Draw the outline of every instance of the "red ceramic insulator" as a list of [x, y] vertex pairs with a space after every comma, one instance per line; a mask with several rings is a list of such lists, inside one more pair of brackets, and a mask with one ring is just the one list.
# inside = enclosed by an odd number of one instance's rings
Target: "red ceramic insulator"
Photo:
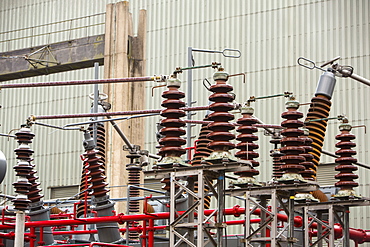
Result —
[[107, 184], [105, 181], [106, 177], [103, 174], [104, 170], [102, 168], [102, 164], [100, 161], [100, 157], [97, 156], [98, 151], [94, 149], [90, 150], [86, 150], [86, 151], [83, 155], [85, 158], [85, 162], [88, 163], [87, 168], [89, 171], [88, 175], [90, 176], [89, 181], [92, 191], [90, 194], [94, 195], [96, 198], [106, 196], [109, 191], [110, 190], [106, 189]]
[[28, 202], [34, 203], [38, 202], [44, 197], [40, 193], [42, 190], [37, 186], [41, 185], [35, 181], [39, 178], [34, 174], [38, 173], [34, 170], [35, 165], [31, 163], [33, 160], [32, 155], [34, 152], [29, 146], [32, 142], [35, 135], [27, 127], [23, 127], [15, 134], [18, 144], [19, 142], [19, 147], [14, 150], [16, 157], [18, 161], [17, 165], [12, 168], [16, 171], [16, 176], [20, 177], [17, 182], [13, 183], [14, 188], [15, 186], [16, 193], [26, 195], [27, 197], [27, 201], [25, 198], [17, 199], [13, 200], [15, 207], [18, 207], [18, 209], [23, 210], [28, 207]]
[[167, 83], [168, 90], [162, 93], [162, 97], [166, 99], [162, 102], [162, 106], [167, 109], [162, 110], [160, 115], [165, 118], [161, 121], [160, 125], [165, 127], [160, 130], [160, 134], [166, 137], [160, 139], [158, 143], [162, 146], [158, 153], [163, 157], [179, 157], [186, 153], [185, 149], [180, 147], [186, 143], [185, 139], [179, 137], [185, 134], [185, 130], [181, 128], [185, 126], [185, 122], [179, 118], [186, 116], [185, 115], [185, 111], [179, 109], [185, 106], [185, 102], [180, 99], [185, 97], [185, 94], [179, 90], [180, 84], [181, 82], [177, 79], [169, 79]]
[[[166, 119], [161, 120], [160, 125], [164, 127], [160, 130], [160, 134], [165, 136], [159, 140], [160, 147], [161, 147], [158, 154], [162, 156], [161, 164], [157, 164], [159, 168], [172, 168], [174, 163], [178, 163], [179, 165], [181, 158], [179, 157], [187, 152], [182, 146], [187, 142], [181, 136], [185, 134], [185, 130], [183, 128], [186, 124], [181, 118], [185, 116], [185, 111], [179, 108], [185, 107], [185, 103], [181, 99], [185, 97], [185, 94], [179, 90], [181, 83], [181, 81], [176, 78], [171, 78], [167, 80], [167, 86], [168, 90], [163, 92], [161, 97], [165, 98], [161, 105], [166, 108], [161, 111], [160, 115]], [[170, 189], [169, 179], [166, 179], [161, 182], [166, 184], [162, 188], [169, 191]]]
[[300, 173], [305, 180], [315, 181], [315, 174], [316, 176], [315, 166], [313, 162], [312, 161], [314, 157], [311, 153], [313, 150], [312, 146], [311, 148], [312, 140], [312, 139], [307, 136], [309, 134], [307, 133], [308, 134], [300, 137], [305, 141], [302, 147], [303, 147], [305, 151], [303, 152], [305, 153], [299, 154], [305, 158], [305, 161], [300, 163], [301, 166], [302, 164], [305, 168], [304, 170], [300, 172]]
[[[126, 156], [126, 157], [130, 159], [130, 164], [126, 164], [126, 169], [128, 172], [128, 183], [129, 185], [140, 186], [140, 176], [142, 169], [140, 165], [139, 164], [135, 164], [135, 159], [139, 158], [141, 156], [133, 153]], [[128, 204], [130, 214], [138, 214], [140, 211], [140, 202], [136, 200], [130, 200]], [[130, 197], [139, 197], [140, 195], [140, 191], [139, 189], [134, 187], [130, 187], [129, 196]], [[129, 237], [131, 240], [138, 239], [140, 233], [131, 231], [129, 233]], [[138, 224], [138, 222], [132, 222], [132, 225], [136, 227]]]
[[[202, 124], [198, 140], [196, 141], [195, 148], [195, 152], [193, 156], [193, 158], [191, 162], [192, 166], [197, 166], [201, 165], [201, 163], [210, 165], [213, 164], [204, 160], [203, 159], [208, 157], [212, 152], [212, 150], [207, 147], [211, 140], [207, 138], [207, 135], [212, 132], [210, 131], [212, 130], [208, 129], [208, 124]], [[209, 210], [210, 206], [210, 202], [211, 198], [210, 196], [206, 196], [205, 198], [204, 196], [204, 208]], [[199, 183], [195, 182], [194, 187], [194, 192], [197, 193], [198, 191], [198, 184]], [[209, 189], [207, 185], [205, 185], [204, 188], [205, 193], [206, 193], [210, 190]], [[204, 117], [203, 121], [209, 121], [208, 117]]]
[[229, 131], [234, 129], [234, 125], [228, 122], [234, 119], [234, 115], [228, 112], [235, 107], [229, 102], [232, 102], [234, 98], [233, 95], [229, 94], [233, 89], [232, 85], [227, 84], [228, 74], [221, 69], [213, 75], [216, 83], [209, 88], [213, 93], [209, 98], [210, 101], [215, 102], [210, 105], [209, 110], [215, 111], [209, 115], [209, 119], [214, 122], [208, 125], [208, 127], [212, 132], [207, 135], [207, 138], [212, 140], [208, 145], [209, 148], [216, 152], [219, 151], [227, 151], [236, 148], [234, 144], [229, 141], [235, 139], [235, 135], [229, 132]]
[[276, 178], [281, 178], [284, 172], [281, 170], [281, 166], [285, 164], [285, 163], [281, 161], [281, 157], [285, 155], [279, 151], [281, 150], [277, 149], [275, 149], [270, 151], [270, 155], [273, 159], [273, 178], [278, 179]]
[[351, 156], [356, 155], [356, 151], [351, 149], [357, 145], [350, 140], [356, 139], [354, 134], [350, 134], [351, 126], [346, 122], [345, 122], [339, 126], [341, 134], [337, 135], [336, 139], [340, 141], [336, 144], [336, 148], [341, 148], [334, 153], [341, 156], [334, 161], [338, 164], [335, 168], [335, 170], [340, 172], [334, 177], [340, 180], [334, 185], [342, 190], [353, 190], [353, 188], [358, 186], [358, 182], [353, 181], [358, 178], [358, 175], [353, 173], [355, 171], [359, 168], [352, 164], [357, 162], [357, 159]]
[[[90, 211], [90, 205], [86, 205], [84, 204], [85, 199], [89, 200], [91, 197], [88, 193], [87, 197], [84, 192], [86, 188], [91, 186], [90, 181], [90, 177], [87, 175], [91, 173], [86, 172], [86, 164], [84, 161], [81, 176], [80, 189], [79, 200], [82, 202], [78, 205], [77, 210], [77, 217], [78, 217], [82, 216], [85, 212], [85, 207], [86, 206], [86, 211], [88, 214]], [[97, 150], [97, 154], [100, 158], [101, 167], [102, 171], [102, 175], [105, 177], [106, 170], [105, 159], [106, 161], [105, 140], [105, 128], [103, 124], [97, 124], [97, 141], [95, 149]], [[93, 130], [93, 126], [91, 123], [88, 128], [88, 130], [91, 134]]]
[[258, 153], [254, 151], [260, 147], [253, 142], [258, 140], [258, 136], [253, 134], [259, 130], [252, 125], [255, 124], [259, 121], [252, 117], [253, 112], [253, 108], [248, 107], [242, 110], [242, 117], [237, 120], [237, 123], [241, 125], [236, 130], [240, 133], [236, 138], [239, 142], [236, 147], [241, 151], [236, 152], [235, 156], [242, 160], [245, 160], [251, 162], [252, 166], [250, 170], [246, 171], [241, 171], [233, 173], [242, 177], [252, 177], [258, 175], [259, 171], [253, 168], [259, 166], [259, 162], [253, 159], [260, 157]]
[[[196, 166], [201, 165], [201, 163], [203, 159], [208, 157], [212, 152], [212, 150], [208, 148], [208, 144], [212, 141], [211, 140], [207, 138], [207, 135], [212, 132], [208, 127], [208, 124], [202, 124], [202, 126], [200, 132], [199, 137], [195, 144], [195, 152], [193, 156], [193, 158], [191, 162], [192, 166]], [[205, 117], [203, 121], [209, 121], [208, 117]], [[211, 164], [210, 162], [206, 162], [207, 164]]]
[[297, 119], [304, 117], [302, 113], [297, 111], [299, 104], [299, 102], [293, 100], [287, 101], [287, 111], [281, 114], [281, 118], [287, 119], [280, 124], [286, 128], [280, 132], [285, 137], [281, 140], [281, 144], [285, 146], [280, 149], [285, 155], [281, 157], [281, 161], [285, 163], [285, 165], [281, 165], [281, 169], [284, 173], [297, 174], [305, 168], [305, 167], [299, 164], [305, 160], [304, 156], [299, 155], [304, 152], [304, 148], [300, 147], [305, 141], [300, 137], [304, 132], [298, 128], [303, 126], [303, 122]]

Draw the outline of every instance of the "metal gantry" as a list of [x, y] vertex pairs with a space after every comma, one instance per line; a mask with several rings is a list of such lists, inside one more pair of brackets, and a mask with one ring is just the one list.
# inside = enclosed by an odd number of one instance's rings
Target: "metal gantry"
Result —
[[[281, 243], [286, 243], [291, 247], [297, 240], [294, 236], [295, 219], [294, 212], [294, 195], [293, 197], [295, 191], [303, 192], [316, 190], [319, 186], [315, 183], [299, 183], [283, 185], [281, 184], [276, 184], [260, 187], [257, 186], [227, 190], [227, 194], [235, 196], [245, 195], [245, 208], [249, 209], [249, 213], [246, 209], [245, 218], [245, 229], [244, 234], [245, 236], [243, 242], [248, 246], [254, 246], [253, 243], [258, 243], [262, 246], [267, 246], [267, 244], [272, 247], [281, 246]], [[260, 215], [260, 222], [257, 228], [252, 226], [249, 222], [253, 219], [253, 215]], [[288, 222], [281, 226], [282, 217], [285, 217], [284, 221]]]
[[[295, 206], [296, 209], [301, 211], [303, 215], [303, 219], [304, 223], [303, 227], [304, 233], [304, 246], [308, 247], [315, 246], [321, 247], [326, 246], [345, 247], [350, 246], [349, 229], [349, 208], [359, 206], [370, 206], [370, 201], [363, 199], [356, 199], [352, 200], [334, 200], [327, 202], [303, 204], [299, 204]], [[309, 233], [311, 229], [316, 229], [316, 234], [310, 237]]]
[[[145, 176], [153, 176], [156, 178], [170, 178], [170, 217], [169, 228], [170, 246], [179, 246], [183, 243], [193, 247], [200, 246], [214, 246], [223, 247], [223, 231], [226, 226], [223, 222], [225, 203], [225, 173], [240, 169], [241, 165], [235, 162], [221, 162], [217, 164], [175, 168], [154, 170], [145, 172]], [[204, 205], [204, 198], [209, 194], [204, 189], [205, 185], [208, 185], [209, 189], [218, 207], [209, 214], [205, 214]], [[177, 200], [181, 198], [185, 193], [187, 196], [187, 205], [185, 210], [183, 210]], [[194, 191], [194, 184], [197, 182], [198, 189]]]

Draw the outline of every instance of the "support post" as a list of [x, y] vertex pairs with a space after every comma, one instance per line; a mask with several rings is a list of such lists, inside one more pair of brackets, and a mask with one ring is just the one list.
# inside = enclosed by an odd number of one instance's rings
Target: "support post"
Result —
[[25, 212], [21, 211], [17, 211], [16, 214], [16, 219], [15, 234], [15, 238], [14, 247], [22, 247], [24, 246], [24, 242], [25, 224]]
[[[104, 61], [104, 78], [115, 78], [131, 76], [137, 76], [145, 74], [145, 56], [146, 34], [146, 10], [140, 10], [137, 36], [133, 37], [132, 16], [129, 10], [129, 1], [123, 1], [107, 5], [106, 18], [105, 48]], [[111, 198], [120, 198], [126, 196], [126, 189], [114, 186], [124, 185], [128, 183], [128, 175], [124, 164], [130, 163], [122, 149], [123, 143], [121, 137], [117, 135], [111, 126], [108, 126], [107, 137], [107, 164], [110, 181], [109, 181], [112, 186], [111, 193]], [[108, 94], [108, 100], [112, 105], [112, 111], [127, 111], [145, 109], [145, 93], [144, 82], [134, 83], [128, 83], [104, 85], [103, 91]], [[140, 129], [144, 129], [144, 118], [136, 118], [119, 123], [120, 128], [125, 134], [132, 144], [144, 146], [144, 131], [138, 132], [134, 130]], [[118, 212], [124, 212], [126, 207], [126, 202], [120, 202], [115, 205]], [[140, 176], [140, 183], [143, 183], [143, 176]]]

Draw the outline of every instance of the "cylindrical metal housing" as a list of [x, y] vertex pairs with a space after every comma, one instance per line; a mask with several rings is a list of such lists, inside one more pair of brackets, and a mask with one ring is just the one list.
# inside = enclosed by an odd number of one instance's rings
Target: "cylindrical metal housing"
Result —
[[[98, 232], [99, 241], [101, 242], [110, 243], [118, 243], [122, 242], [121, 233], [120, 235], [118, 223], [114, 222], [107, 222], [103, 223], [100, 223], [96, 224], [96, 225]], [[100, 217], [108, 216], [112, 216], [114, 215], [113, 211], [115, 211], [114, 207], [114, 203], [104, 198], [104, 200], [103, 198], [104, 204], [95, 207], [95, 211], [97, 212], [97, 216]], [[98, 203], [97, 201], [94, 202]]]
[[332, 70], [331, 69], [327, 69], [329, 70], [325, 72], [320, 76], [316, 90], [315, 96], [322, 95], [324, 95], [328, 97], [329, 100], [330, 98], [331, 100], [334, 89], [336, 83], [336, 79], [334, 74]]

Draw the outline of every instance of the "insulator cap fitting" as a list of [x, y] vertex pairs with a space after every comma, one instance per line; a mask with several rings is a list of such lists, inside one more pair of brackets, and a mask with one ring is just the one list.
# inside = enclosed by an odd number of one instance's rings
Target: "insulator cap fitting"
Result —
[[181, 85], [181, 80], [180, 80], [177, 78], [172, 77], [166, 80], [167, 87], [175, 87], [179, 88]]
[[226, 80], [224, 81], [228, 80], [229, 74], [226, 72], [225, 72], [223, 68], [219, 68], [219, 70], [213, 74], [213, 79], [216, 80]]
[[94, 141], [91, 136], [89, 132], [85, 132], [84, 135], [85, 140], [83, 142], [83, 147], [87, 150], [91, 150], [95, 148], [96, 146]]
[[330, 100], [332, 97], [332, 96], [336, 82], [336, 79], [333, 71], [328, 69], [328, 71], [324, 72], [320, 77], [316, 90], [315, 96], [322, 95], [327, 96]]
[[254, 108], [250, 106], [242, 106], [241, 109], [241, 114], [249, 114], [253, 115], [254, 113]]
[[339, 125], [339, 130], [342, 131], [351, 131], [352, 127], [352, 125], [348, 123], [343, 123]]
[[287, 110], [289, 108], [293, 108], [298, 109], [299, 107], [299, 102], [295, 100], [294, 100], [290, 99], [292, 100], [288, 100], [285, 105], [286, 105]]

